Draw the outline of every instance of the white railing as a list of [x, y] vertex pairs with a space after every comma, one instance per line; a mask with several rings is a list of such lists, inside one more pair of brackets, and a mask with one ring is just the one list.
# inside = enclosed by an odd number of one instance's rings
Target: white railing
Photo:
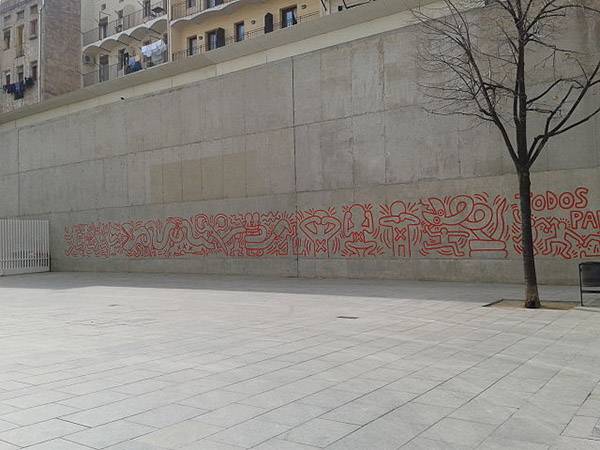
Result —
[[42, 220], [24, 220], [0, 219], [0, 276], [5, 275], [45, 272], [50, 271], [49, 234], [49, 222]]

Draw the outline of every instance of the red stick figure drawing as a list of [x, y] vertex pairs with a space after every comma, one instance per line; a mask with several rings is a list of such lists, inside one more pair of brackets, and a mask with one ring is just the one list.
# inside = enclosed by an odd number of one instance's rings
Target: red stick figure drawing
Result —
[[377, 236], [378, 229], [375, 228], [371, 204], [364, 205], [358, 204], [348, 206], [344, 207], [344, 215], [342, 236], [346, 239], [342, 253], [346, 257], [357, 256], [374, 256], [382, 254], [383, 250], [378, 246], [377, 241], [374, 240]]
[[340, 251], [340, 244], [339, 233], [342, 228], [342, 223], [335, 215], [335, 209], [332, 208], [326, 211], [324, 210], [311, 210], [302, 214], [304, 216], [299, 223], [299, 229], [303, 236], [305, 236], [300, 245], [303, 256], [319, 256], [324, 255], [328, 257]]
[[381, 216], [379, 220], [379, 224], [382, 228], [381, 238], [384, 244], [393, 251], [393, 255], [397, 257], [411, 257], [413, 246], [419, 242], [421, 233], [418, 227], [421, 222], [419, 218], [414, 214], [417, 210], [416, 205], [412, 204], [407, 205], [402, 201], [396, 201], [389, 205], [381, 205]]

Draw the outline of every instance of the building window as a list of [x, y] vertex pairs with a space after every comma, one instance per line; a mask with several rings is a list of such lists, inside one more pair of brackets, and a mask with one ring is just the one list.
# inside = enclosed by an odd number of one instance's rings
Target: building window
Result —
[[239, 22], [234, 25], [235, 35], [235, 41], [238, 42], [243, 41], [245, 38], [245, 26], [244, 22]]
[[264, 31], [265, 33], [269, 33], [273, 31], [274, 29], [274, 19], [273, 14], [269, 13], [268, 12], [265, 16], [264, 21]]
[[225, 30], [222, 28], [220, 28], [206, 33], [206, 50], [212, 50], [221, 47], [225, 45]]
[[124, 65], [125, 55], [125, 49], [119, 49], [118, 54], [118, 68], [119, 70], [123, 69]]
[[206, 0], [206, 9], [213, 8], [223, 3], [223, 0]]
[[117, 15], [117, 19], [115, 28], [117, 33], [123, 31], [123, 21], [124, 13], [122, 9], [117, 11], [116, 10]]
[[24, 69], [22, 65], [21, 66], [17, 66], [17, 81], [19, 82], [23, 82], [24, 80]]
[[34, 16], [38, 15], [38, 9], [37, 5], [34, 5], [30, 7], [30, 16]]
[[187, 8], [194, 8], [196, 5], [196, 0], [187, 0], [186, 3]]
[[5, 85], [10, 85], [11, 83], [11, 75], [10, 71], [6, 71], [4, 75], [5, 83]]
[[281, 10], [281, 27], [284, 28], [298, 24], [297, 23], [297, 6], [286, 8]]
[[101, 55], [99, 58], [99, 80], [100, 82], [107, 81], [109, 78], [109, 59], [108, 55]]
[[4, 25], [5, 25], [11, 21], [11, 16], [10, 14], [5, 16], [4, 15], [3, 21]]
[[143, 9], [144, 17], [151, 17], [152, 15], [151, 0], [144, 0], [143, 5]]
[[24, 10], [22, 10], [17, 12], [17, 20], [23, 20], [24, 18]]
[[30, 21], [30, 38], [33, 39], [37, 37], [38, 31], [38, 20], [37, 18]]
[[217, 31], [215, 30], [211, 31], [206, 34], [206, 42], [207, 50], [217, 49]]
[[24, 35], [24, 27], [25, 26], [21, 25], [17, 27], [16, 32], [16, 57], [20, 57], [24, 55], [23, 43]]
[[104, 17], [99, 20], [99, 39], [103, 39], [107, 37], [108, 33], [108, 17]]
[[38, 68], [37, 61], [35, 61], [30, 64], [30, 77], [35, 81], [37, 81], [38, 77]]
[[187, 38], [187, 50], [188, 56], [194, 55], [196, 54], [198, 50], [197, 43], [197, 36], [192, 36]]
[[6, 50], [10, 49], [11, 43], [11, 30], [9, 29], [5, 29], [3, 33], [3, 36], [4, 50]]

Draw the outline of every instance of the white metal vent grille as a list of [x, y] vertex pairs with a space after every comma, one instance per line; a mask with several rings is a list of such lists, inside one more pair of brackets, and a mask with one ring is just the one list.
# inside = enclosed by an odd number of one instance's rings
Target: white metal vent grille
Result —
[[45, 272], [50, 271], [49, 236], [49, 221], [37, 220], [14, 220], [10, 219], [4, 220], [0, 219], [0, 275], [6, 275]]

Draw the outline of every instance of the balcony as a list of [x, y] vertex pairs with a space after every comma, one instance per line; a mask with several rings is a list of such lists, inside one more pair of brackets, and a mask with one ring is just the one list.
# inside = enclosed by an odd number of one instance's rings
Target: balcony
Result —
[[297, 24], [308, 22], [321, 17], [320, 10], [303, 15], [297, 16], [294, 23], [284, 22], [273, 23], [272, 31], [263, 27], [254, 29], [247, 32], [242, 36], [238, 37], [234, 36], [223, 36], [221, 42], [217, 41], [216, 46], [212, 46], [204, 44], [200, 45], [173, 53], [173, 61], [180, 61], [189, 57], [211, 51], [219, 48], [237, 44], [261, 36], [275, 32], [285, 32], [284, 30], [292, 29]]
[[100, 83], [120, 78], [135, 73], [143, 71], [149, 68], [165, 64], [168, 58], [168, 54], [166, 51], [163, 55], [162, 62], [158, 63], [153, 63], [149, 60], [147, 60], [140, 62], [140, 66], [137, 70], [133, 70], [122, 64], [104, 65], [98, 65], [94, 70], [82, 75], [82, 79], [83, 87], [86, 87]]
[[154, 23], [158, 18], [164, 17], [166, 23], [167, 5], [167, 0], [158, 0], [153, 2], [149, 2], [141, 9], [117, 19], [101, 23], [98, 27], [83, 33], [83, 47], [108, 38], [144, 24]]

